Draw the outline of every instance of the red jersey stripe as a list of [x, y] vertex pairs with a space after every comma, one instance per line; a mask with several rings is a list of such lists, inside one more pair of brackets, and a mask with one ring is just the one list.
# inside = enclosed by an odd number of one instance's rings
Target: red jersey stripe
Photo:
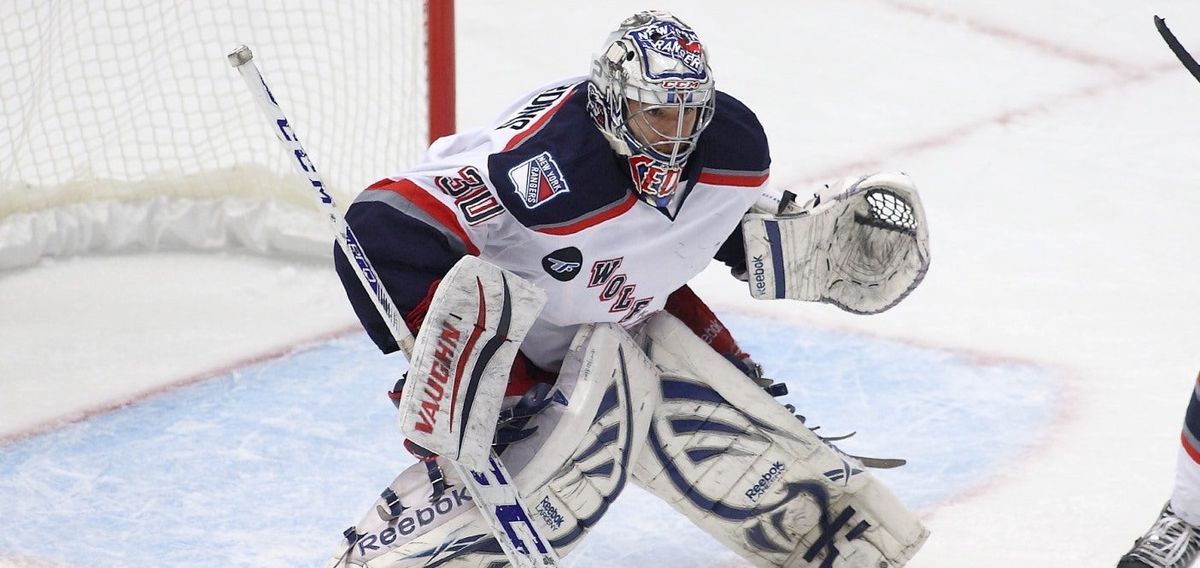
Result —
[[518, 134], [509, 141], [502, 151], [508, 151], [518, 146], [526, 139], [540, 130], [544, 125], [563, 105], [568, 100], [575, 94], [575, 89], [564, 96], [557, 102], [540, 118], [531, 125], [529, 125], [525, 131]]
[[1181, 442], [1185, 451], [1195, 463], [1200, 464], [1200, 451], [1193, 447], [1189, 441], [1186, 432], [1181, 433]]
[[638, 200], [636, 196], [631, 194], [622, 202], [615, 206], [589, 217], [585, 217], [569, 224], [535, 229], [537, 232], [554, 235], [564, 235], [573, 234], [611, 219], [619, 216], [632, 208]]
[[764, 184], [769, 177], [769, 173], [740, 175], [738, 174], [723, 174], [711, 172], [702, 172], [698, 179], [699, 183], [740, 187], [758, 187]]
[[396, 180], [385, 179], [369, 186], [367, 190], [380, 190], [391, 191], [400, 195], [415, 205], [431, 217], [442, 226], [461, 239], [470, 255], [479, 256], [479, 251], [460, 224], [454, 212], [419, 186], [407, 179]]

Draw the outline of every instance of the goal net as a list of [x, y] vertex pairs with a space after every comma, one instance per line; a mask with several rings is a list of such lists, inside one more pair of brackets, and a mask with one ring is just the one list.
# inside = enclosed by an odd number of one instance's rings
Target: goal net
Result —
[[[256, 61], [341, 208], [363, 187], [418, 160], [430, 141], [430, 119], [452, 124], [453, 62], [451, 47], [426, 48], [452, 42], [439, 32], [453, 15], [451, 0], [337, 0], [179, 2], [175, 0], [11, 0], [0, 4], [0, 159], [0, 269], [25, 266], [43, 257], [101, 251], [240, 247], [266, 253], [329, 254], [331, 240], [303, 179], [297, 176], [236, 70], [229, 66], [225, 55], [242, 44], [252, 47]], [[447, 62], [430, 72], [430, 58]]]

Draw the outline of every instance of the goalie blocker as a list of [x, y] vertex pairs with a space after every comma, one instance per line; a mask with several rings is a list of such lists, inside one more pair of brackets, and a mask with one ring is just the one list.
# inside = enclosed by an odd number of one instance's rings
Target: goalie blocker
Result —
[[757, 299], [790, 299], [831, 303], [846, 311], [862, 314], [878, 313], [889, 309], [907, 296], [924, 279], [929, 263], [929, 239], [925, 214], [915, 186], [903, 173], [880, 173], [858, 178], [848, 178], [819, 193], [811, 201], [799, 206], [790, 202], [790, 193], [769, 212], [751, 212], [744, 217], [742, 224], [747, 264], [747, 278], [752, 296]]
[[439, 285], [417, 336], [399, 406], [398, 420], [402, 433], [415, 444], [441, 456], [477, 469], [487, 468], [502, 400], [519, 346], [546, 301], [545, 292], [515, 274], [473, 256], [465, 256], [454, 265]]

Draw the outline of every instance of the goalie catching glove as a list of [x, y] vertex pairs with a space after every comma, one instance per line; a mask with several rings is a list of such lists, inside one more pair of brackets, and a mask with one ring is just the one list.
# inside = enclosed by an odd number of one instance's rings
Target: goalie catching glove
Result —
[[901, 173], [879, 173], [859, 178], [848, 178], [817, 194], [808, 202], [798, 207], [787, 192], [770, 213], [753, 210], [744, 217], [742, 223], [747, 264], [747, 278], [752, 296], [757, 299], [785, 298], [830, 303], [852, 313], [871, 314], [887, 310], [907, 296], [924, 279], [929, 263], [929, 243], [926, 219], [916, 188], [906, 175]]

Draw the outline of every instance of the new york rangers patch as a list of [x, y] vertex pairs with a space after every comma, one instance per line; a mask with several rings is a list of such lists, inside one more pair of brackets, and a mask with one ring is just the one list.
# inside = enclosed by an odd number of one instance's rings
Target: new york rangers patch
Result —
[[569, 187], [558, 165], [548, 152], [543, 152], [509, 170], [509, 177], [513, 183], [515, 192], [519, 195], [526, 207], [531, 209], [539, 206], [561, 193], [569, 192]]

